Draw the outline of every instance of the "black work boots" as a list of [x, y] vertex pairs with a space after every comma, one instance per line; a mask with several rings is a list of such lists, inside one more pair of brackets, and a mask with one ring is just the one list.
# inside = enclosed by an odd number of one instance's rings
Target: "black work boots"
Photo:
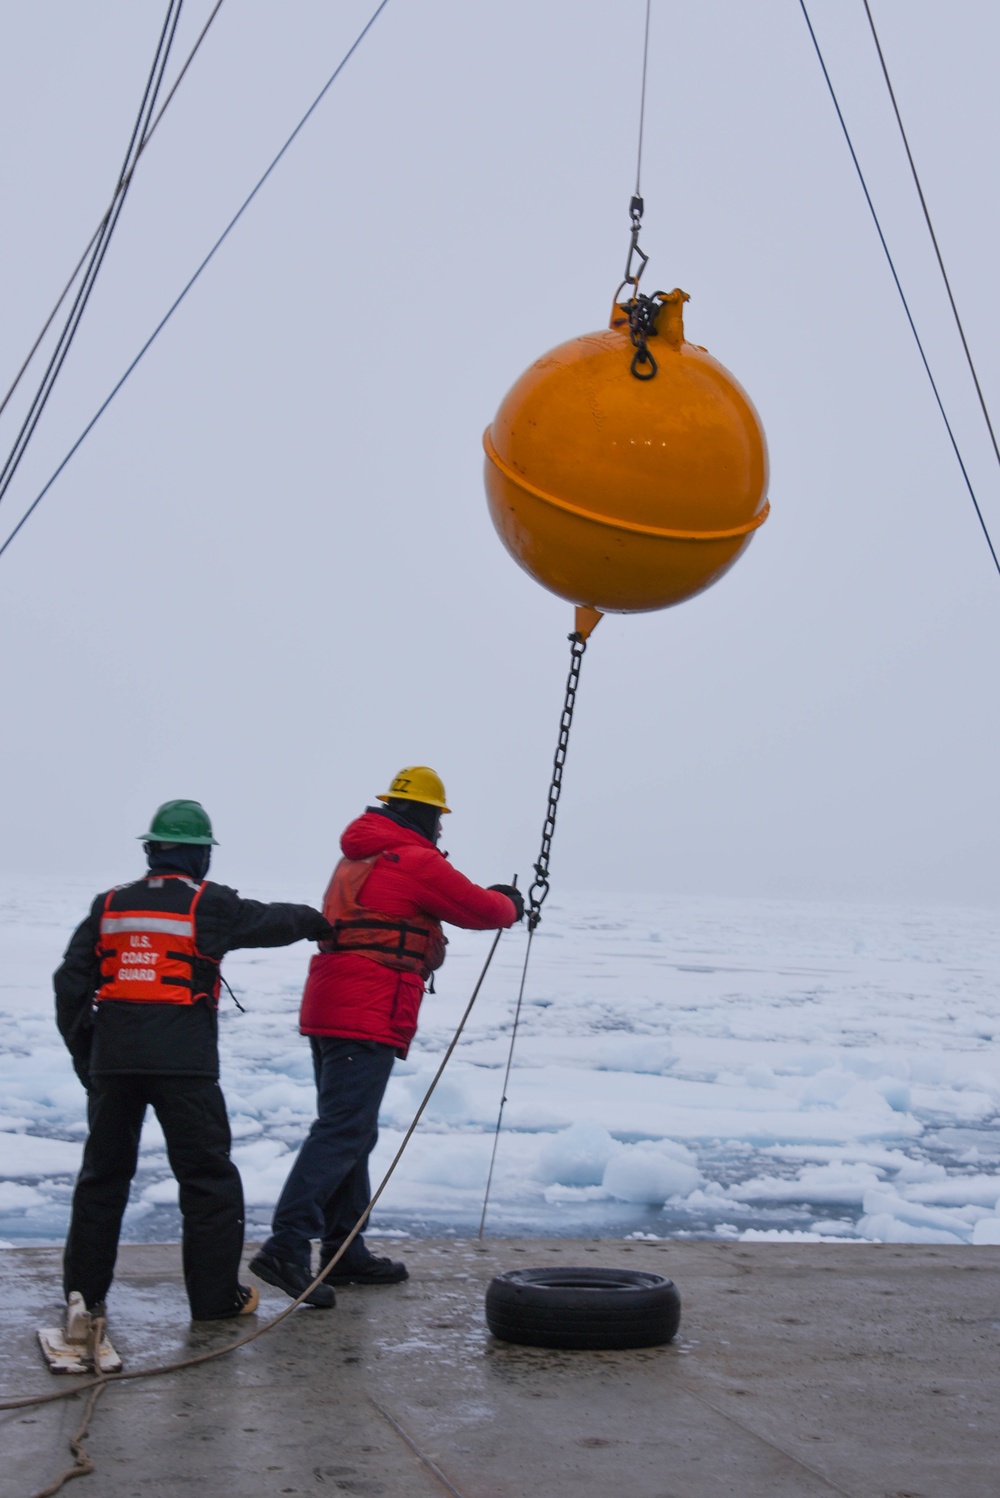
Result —
[[[255, 1254], [248, 1264], [250, 1271], [265, 1282], [282, 1290], [292, 1298], [297, 1299], [310, 1285], [314, 1277], [311, 1269], [275, 1257], [263, 1249]], [[303, 1302], [316, 1308], [332, 1308], [336, 1302], [335, 1292], [330, 1286], [321, 1283], [313, 1289]]]
[[[386, 1257], [366, 1253], [352, 1258], [349, 1254], [324, 1275], [324, 1285], [383, 1285], [396, 1284], [408, 1279], [408, 1272], [404, 1263], [400, 1261], [393, 1261]], [[332, 1257], [332, 1252], [324, 1252], [324, 1261]]]

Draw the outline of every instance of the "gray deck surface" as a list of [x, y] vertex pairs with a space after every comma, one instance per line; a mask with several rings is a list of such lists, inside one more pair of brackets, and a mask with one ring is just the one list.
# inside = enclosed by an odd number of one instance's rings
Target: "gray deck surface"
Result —
[[[98, 1471], [63, 1490], [75, 1498], [261, 1498], [345, 1494], [414, 1498], [695, 1498], [998, 1498], [1000, 1484], [1000, 1249], [858, 1245], [497, 1239], [481, 1244], [453, 1240], [406, 1243], [412, 1279], [402, 1287], [345, 1289], [332, 1312], [302, 1310], [247, 1349], [206, 1367], [108, 1390], [98, 1404], [88, 1445]], [[493, 1273], [520, 1266], [577, 1263], [654, 1269], [675, 1278], [685, 1304], [680, 1334], [672, 1346], [631, 1352], [552, 1352], [497, 1343], [484, 1326], [483, 1293]], [[248, 1328], [248, 1322], [190, 1327], [176, 1245], [123, 1248], [110, 1304], [111, 1334], [130, 1369], [225, 1343]], [[58, 1250], [28, 1249], [0, 1253], [4, 1396], [60, 1388], [41, 1362], [33, 1329], [59, 1321]], [[69, 1464], [65, 1441], [80, 1419], [80, 1398], [0, 1415], [0, 1496], [27, 1498]], [[288, 1301], [265, 1287], [261, 1309], [272, 1314]]]

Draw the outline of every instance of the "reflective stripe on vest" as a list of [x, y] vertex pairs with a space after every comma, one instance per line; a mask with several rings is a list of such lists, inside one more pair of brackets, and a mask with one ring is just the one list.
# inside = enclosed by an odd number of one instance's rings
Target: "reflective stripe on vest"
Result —
[[113, 899], [121, 892], [112, 889], [107, 895], [100, 924], [100, 944], [97, 950], [101, 965], [102, 983], [96, 994], [97, 1001], [109, 1000], [190, 1005], [205, 996], [217, 1001], [220, 985], [217, 977], [210, 993], [195, 991], [194, 972], [195, 961], [211, 961], [199, 952], [195, 940], [195, 912], [206, 883], [197, 885], [183, 876], [163, 875], [141, 882], [162, 887], [167, 880], [179, 880], [191, 890], [187, 912], [140, 909], [110, 910]]
[[102, 917], [101, 928], [102, 935], [125, 932], [164, 933], [194, 939], [194, 923], [189, 919], [156, 916], [147, 912], [131, 914], [120, 917]]
[[446, 943], [439, 923], [425, 916], [399, 917], [384, 916], [361, 905], [358, 897], [381, 854], [357, 860], [340, 859], [324, 896], [323, 914], [334, 927], [335, 936], [319, 944], [322, 951], [329, 953], [356, 952], [394, 970], [417, 973], [425, 980], [443, 963]]

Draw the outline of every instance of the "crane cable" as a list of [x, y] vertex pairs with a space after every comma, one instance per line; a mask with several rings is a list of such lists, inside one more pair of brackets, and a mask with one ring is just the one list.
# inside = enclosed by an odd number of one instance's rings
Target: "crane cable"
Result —
[[[0, 402], [0, 415], [8, 404], [70, 291], [111, 214], [115, 200], [113, 199], [84, 249], [75, 267], [7, 391]], [[136, 169], [139, 158], [145, 150], [193, 61], [221, 7], [223, 0], [217, 0], [185, 61], [136, 152], [122, 187], [127, 188]]]
[[389, 2], [381, 0], [378, 5], [341, 60], [266, 169], [175, 299], [28, 508], [0, 546], [0, 558], [4, 554], [71, 460], [200, 277], [293, 143]]
[[1000, 562], [945, 407], [903, 288], [856, 152], [814, 29], [804, 0], [798, 0], [844, 136], [894, 282], [944, 425], [998, 575], [1000, 575]]
[[636, 173], [635, 198], [641, 198], [641, 171], [644, 129], [650, 24], [652, 0], [646, 0], [646, 7], [640, 97], [639, 120]]
[[863, 0], [864, 6], [881, 67], [927, 227], [979, 402], [998, 464], [1000, 464], [1000, 449], [948, 275], [904, 125], [868, 0]]
[[652, 0], [646, 0], [643, 52], [641, 77], [635, 189], [629, 204], [630, 232], [629, 248], [623, 278], [614, 295], [612, 302], [618, 304], [622, 292], [629, 287], [628, 300], [620, 305], [627, 310], [630, 337], [636, 351], [631, 362], [631, 374], [643, 382], [654, 378], [658, 371], [657, 361], [647, 348], [647, 337], [654, 332], [662, 293], [658, 292], [651, 297], [640, 293], [639, 283], [650, 258], [639, 245], [644, 205], [641, 189], [641, 172], [644, 131], [651, 9]]
[[120, 216], [138, 157], [147, 137], [182, 9], [183, 0], [168, 0], [168, 7], [139, 109], [109, 209], [96, 234], [83, 277], [60, 335], [9, 454], [0, 471], [0, 504], [6, 494], [39, 422], [75, 337]]
[[[529, 890], [528, 905], [528, 935], [511, 1029], [510, 1041], [477, 1238], [483, 1239], [507, 1094], [535, 932], [541, 920], [542, 906], [550, 891], [549, 862], [583, 656], [587, 647], [586, 637], [577, 630], [569, 635], [571, 656], [539, 855], [534, 867], [535, 878]], [[631, 238], [624, 278], [615, 295], [615, 302], [627, 284], [632, 288], [631, 305], [640, 306], [638, 284], [649, 257], [638, 246], [643, 208], [641, 193], [641, 172], [652, 0], [646, 0], [641, 80], [635, 190], [630, 204]], [[653, 378], [657, 371], [656, 362], [646, 349], [644, 339], [638, 342], [633, 329], [633, 340], [637, 350], [632, 362], [632, 373], [641, 379]], [[639, 366], [648, 362], [651, 366], [651, 373], [640, 372]]]

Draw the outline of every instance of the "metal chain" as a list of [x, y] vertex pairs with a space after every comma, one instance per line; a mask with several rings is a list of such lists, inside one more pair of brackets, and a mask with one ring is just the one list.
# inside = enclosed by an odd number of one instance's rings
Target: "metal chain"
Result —
[[[631, 227], [629, 248], [624, 276], [619, 292], [627, 285], [632, 287], [631, 300], [637, 299], [639, 283], [650, 257], [643, 251], [638, 242], [644, 209], [644, 199], [636, 193], [631, 199], [629, 209]], [[638, 261], [634, 269], [633, 261]]]
[[[640, 380], [647, 381], [655, 377], [658, 369], [657, 362], [647, 346], [647, 339], [657, 335], [656, 323], [662, 304], [664, 293], [658, 290], [650, 296], [639, 292], [639, 283], [649, 258], [638, 243], [644, 206], [642, 196], [633, 195], [629, 209], [631, 224], [630, 242], [624, 277], [615, 294], [614, 301], [626, 312], [630, 338], [635, 350], [630, 366], [632, 375]], [[627, 301], [620, 302], [621, 294], [626, 287], [631, 288]]]
[[631, 361], [630, 370], [635, 378], [646, 381], [654, 378], [658, 370], [657, 362], [647, 347], [646, 339], [657, 334], [656, 322], [662, 303], [663, 293], [657, 292], [650, 296], [639, 294], [631, 301], [629, 309], [629, 330], [632, 343], [636, 351]]
[[535, 878], [528, 891], [528, 931], [533, 934], [541, 919], [541, 908], [550, 891], [549, 863], [564, 770], [583, 656], [586, 650], [586, 641], [577, 631], [568, 636], [571, 643], [571, 660], [563, 707], [560, 719], [558, 742], [554, 757], [553, 772], [548, 795], [547, 811], [543, 827], [539, 857], [534, 866]]

